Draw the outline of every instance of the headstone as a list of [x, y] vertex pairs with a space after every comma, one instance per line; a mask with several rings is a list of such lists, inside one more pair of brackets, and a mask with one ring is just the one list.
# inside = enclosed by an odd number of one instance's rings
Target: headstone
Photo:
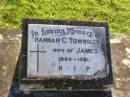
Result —
[[20, 60], [19, 73], [20, 90], [33, 90], [37, 91], [42, 90], [75, 90], [100, 89], [105, 89], [112, 85], [112, 71], [110, 49], [109, 37], [108, 24], [105, 22], [96, 22], [76, 21], [54, 20], [32, 19], [25, 19], [23, 20], [22, 29], [22, 43]]

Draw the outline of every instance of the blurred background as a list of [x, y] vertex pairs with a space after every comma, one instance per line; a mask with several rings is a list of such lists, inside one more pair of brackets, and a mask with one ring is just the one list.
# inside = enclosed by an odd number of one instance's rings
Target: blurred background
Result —
[[0, 22], [3, 26], [3, 24], [18, 28], [22, 27], [21, 26], [21, 22], [22, 18], [37, 18], [52, 19], [56, 19], [75, 20], [96, 21], [107, 21], [110, 25], [110, 30], [111, 32], [130, 33], [130, 27], [128, 27], [128, 25], [130, 22], [130, 0], [0, 0]]

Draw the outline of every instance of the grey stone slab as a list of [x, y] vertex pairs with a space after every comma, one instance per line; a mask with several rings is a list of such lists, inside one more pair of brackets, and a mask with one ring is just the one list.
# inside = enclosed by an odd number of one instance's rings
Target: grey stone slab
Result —
[[27, 71], [27, 77], [38, 77], [36, 76], [44, 77], [57, 76], [55, 77], [61, 76], [65, 77], [66, 76], [72, 76], [74, 80], [74, 76], [80, 76], [80, 77], [84, 75], [85, 77], [89, 76], [93, 77], [105, 77], [107, 76], [109, 71], [108, 70], [109, 68], [106, 51], [106, 40], [105, 29], [104, 27], [84, 26], [79, 26], [59, 25], [55, 25], [35, 24], [29, 24], [28, 31], [28, 44]]
[[[106, 88], [112, 84], [112, 77], [111, 56], [109, 38], [108, 24], [104, 22], [97, 22], [75, 21], [54, 20], [32, 19], [24, 19], [23, 21], [22, 46], [20, 60], [20, 70], [19, 68], [20, 74], [20, 79], [21, 87], [20, 89], [41, 89], [39, 88], [44, 89], [50, 90], [61, 89], [69, 90], [74, 89], [97, 89]], [[85, 49], [87, 49], [86, 53]], [[69, 51], [67, 50], [71, 50], [71, 52]], [[61, 52], [58, 51], [61, 50]]]

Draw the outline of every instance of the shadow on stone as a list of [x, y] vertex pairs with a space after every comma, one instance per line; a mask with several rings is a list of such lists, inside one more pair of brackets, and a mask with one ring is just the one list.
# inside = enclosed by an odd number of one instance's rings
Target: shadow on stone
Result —
[[111, 91], [40, 91], [36, 92], [32, 91], [25, 94], [24, 92], [19, 90], [18, 76], [18, 72], [19, 60], [17, 63], [16, 69], [14, 74], [13, 79], [9, 93], [8, 97], [112, 97], [112, 95]]

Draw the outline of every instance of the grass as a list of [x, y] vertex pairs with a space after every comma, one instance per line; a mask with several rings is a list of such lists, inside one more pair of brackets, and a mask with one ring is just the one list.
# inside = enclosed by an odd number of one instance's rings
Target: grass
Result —
[[105, 21], [109, 23], [110, 29], [111, 32], [130, 33], [130, 0], [3, 0], [1, 1], [0, 2], [0, 22], [2, 25], [6, 25], [5, 24], [12, 27], [21, 28], [21, 24], [22, 18], [35, 18], [52, 19], [56, 19], [75, 20], [96, 21]]

